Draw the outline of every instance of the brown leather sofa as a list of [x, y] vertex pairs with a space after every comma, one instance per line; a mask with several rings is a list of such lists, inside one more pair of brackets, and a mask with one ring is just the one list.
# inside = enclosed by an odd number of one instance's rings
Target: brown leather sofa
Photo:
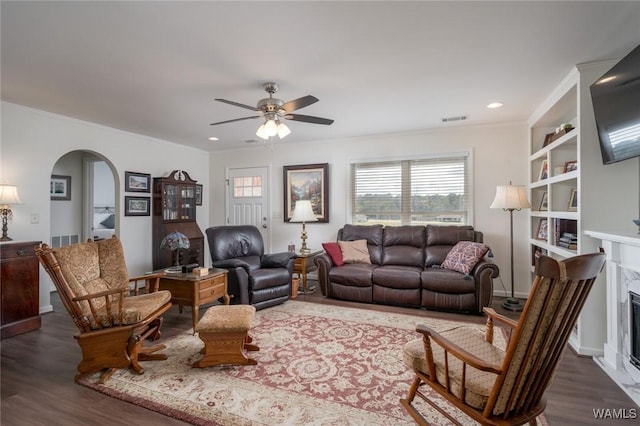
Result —
[[429, 309], [481, 314], [483, 307], [490, 305], [493, 291], [493, 279], [498, 277], [500, 269], [489, 259], [483, 258], [473, 268], [468, 275], [440, 267], [450, 250], [460, 241], [483, 242], [483, 235], [469, 226], [400, 226], [396, 227], [345, 225], [338, 233], [338, 241], [367, 240], [371, 264], [353, 263], [337, 267], [327, 253], [316, 257], [319, 285], [324, 296], [351, 301], [406, 306]]

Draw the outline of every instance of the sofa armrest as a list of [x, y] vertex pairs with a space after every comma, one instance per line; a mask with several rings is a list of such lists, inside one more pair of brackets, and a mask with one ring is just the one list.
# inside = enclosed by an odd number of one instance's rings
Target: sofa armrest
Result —
[[238, 259], [228, 259], [224, 260], [214, 261], [212, 264], [213, 267], [225, 269], [231, 269], [241, 267], [245, 269], [248, 273], [250, 270], [250, 265], [246, 262], [242, 260]]
[[476, 286], [477, 302], [477, 313], [481, 315], [483, 307], [490, 306], [493, 294], [493, 280], [499, 276], [499, 268], [494, 262], [486, 258], [484, 258], [477, 263], [471, 273], [474, 278]]
[[295, 253], [287, 252], [280, 252], [282, 253], [266, 254], [261, 258], [261, 268], [289, 268], [290, 261], [296, 257]]
[[321, 254], [316, 256], [314, 260], [317, 267], [318, 282], [321, 292], [324, 297], [329, 296], [330, 285], [329, 284], [329, 271], [333, 268], [334, 264], [331, 259], [325, 252]]

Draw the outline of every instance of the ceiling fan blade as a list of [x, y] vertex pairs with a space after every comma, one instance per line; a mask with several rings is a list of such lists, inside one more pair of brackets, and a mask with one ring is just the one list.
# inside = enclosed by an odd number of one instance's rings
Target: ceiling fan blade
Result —
[[316, 124], [331, 125], [335, 120], [318, 117], [306, 115], [296, 114], [286, 114], [283, 118], [294, 121], [306, 122]]
[[319, 101], [317, 98], [311, 95], [308, 95], [303, 97], [289, 101], [282, 105], [279, 109], [283, 110], [289, 113], [294, 111], [308, 106]]
[[234, 119], [223, 121], [212, 123], [209, 125], [216, 125], [229, 123], [239, 121], [250, 119], [255, 119], [261, 117], [259, 116], [249, 116], [251, 117], [246, 117]]
[[236, 102], [223, 99], [216, 98], [215, 100], [220, 102], [247, 109], [254, 111], [258, 111], [259, 110], [255, 107], [243, 104]]

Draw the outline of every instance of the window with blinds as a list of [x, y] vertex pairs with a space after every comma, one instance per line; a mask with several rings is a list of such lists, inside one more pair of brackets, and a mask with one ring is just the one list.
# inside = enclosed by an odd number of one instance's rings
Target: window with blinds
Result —
[[401, 225], [450, 224], [462, 225], [468, 223], [468, 179], [467, 154], [449, 157], [402, 160], [377, 162], [355, 163], [351, 165], [351, 201], [352, 223], [367, 225], [379, 224], [396, 226]]

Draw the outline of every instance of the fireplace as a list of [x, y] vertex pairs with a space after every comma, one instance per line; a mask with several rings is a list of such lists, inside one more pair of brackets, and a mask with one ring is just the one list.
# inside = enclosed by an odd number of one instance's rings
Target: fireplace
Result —
[[630, 351], [630, 363], [640, 370], [640, 295], [633, 292], [629, 292], [630, 306], [630, 336], [631, 340]]
[[596, 356], [595, 361], [629, 396], [640, 407], [640, 235], [635, 232], [617, 234], [592, 231], [584, 231], [589, 236], [601, 240], [607, 259], [605, 272], [606, 284], [606, 314], [607, 336], [603, 349], [603, 356]]

